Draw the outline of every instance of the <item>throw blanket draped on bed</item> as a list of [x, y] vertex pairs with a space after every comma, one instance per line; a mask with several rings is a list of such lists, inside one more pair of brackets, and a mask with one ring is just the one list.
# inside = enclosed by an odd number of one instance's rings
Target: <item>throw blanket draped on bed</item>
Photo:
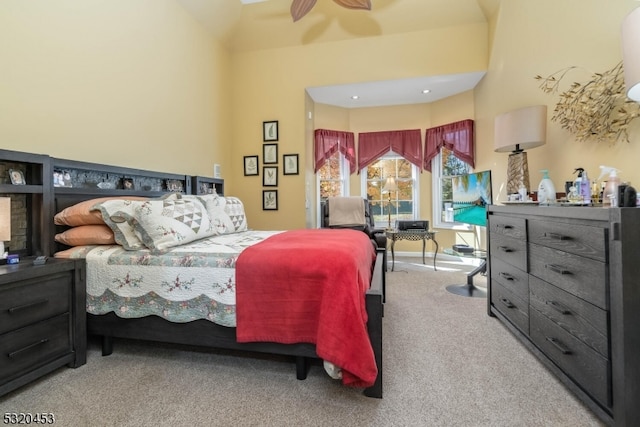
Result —
[[360, 231], [339, 229], [311, 229], [287, 231], [271, 237], [244, 250], [236, 262], [236, 288], [237, 342], [269, 341], [288, 344], [302, 342], [315, 343], [318, 356], [342, 368], [344, 384], [359, 387], [369, 387], [374, 383], [377, 375], [377, 367], [367, 331], [367, 316], [365, 304], [365, 294], [370, 285], [375, 250], [368, 236]]

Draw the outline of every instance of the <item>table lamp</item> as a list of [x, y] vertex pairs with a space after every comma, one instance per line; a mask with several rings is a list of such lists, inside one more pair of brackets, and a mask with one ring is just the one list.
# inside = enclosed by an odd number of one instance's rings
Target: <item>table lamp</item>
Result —
[[391, 192], [398, 191], [398, 187], [394, 177], [388, 177], [385, 182], [383, 188], [383, 192], [386, 192], [388, 195], [388, 229], [391, 229]]
[[523, 186], [530, 192], [529, 174], [526, 149], [534, 148], [545, 144], [546, 137], [547, 109], [546, 105], [539, 105], [519, 109], [501, 114], [495, 118], [495, 152], [506, 152], [511, 151], [508, 161], [507, 180], [507, 194], [514, 194], [519, 192], [519, 188]]
[[622, 52], [625, 82], [625, 86], [627, 90], [627, 97], [637, 102], [640, 102], [640, 56], [639, 52], [640, 46], [640, 8], [635, 8], [624, 20], [622, 26]]
[[0, 197], [0, 258], [5, 258], [4, 253], [5, 253], [4, 242], [11, 240], [11, 199], [8, 197]]

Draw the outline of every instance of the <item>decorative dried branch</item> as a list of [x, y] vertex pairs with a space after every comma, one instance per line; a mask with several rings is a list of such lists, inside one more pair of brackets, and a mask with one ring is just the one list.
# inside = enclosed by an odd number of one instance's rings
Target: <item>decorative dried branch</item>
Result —
[[[557, 122], [565, 129], [575, 135], [577, 140], [581, 142], [592, 140], [613, 144], [621, 138], [629, 142], [628, 128], [631, 121], [640, 116], [640, 105], [626, 97], [622, 61], [613, 68], [602, 73], [594, 73], [591, 79], [585, 83], [573, 82], [569, 89], [559, 94], [560, 100], [556, 105], [551, 120]], [[535, 80], [541, 80], [540, 88], [546, 93], [554, 94], [558, 93], [560, 83], [570, 71], [578, 67], [571, 66], [544, 77], [539, 75], [535, 76]]]

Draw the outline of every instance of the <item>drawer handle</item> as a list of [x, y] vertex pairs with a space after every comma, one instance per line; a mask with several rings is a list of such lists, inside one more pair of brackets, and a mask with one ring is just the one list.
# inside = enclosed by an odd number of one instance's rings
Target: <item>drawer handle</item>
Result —
[[510, 225], [501, 224], [497, 224], [496, 227], [499, 228], [507, 229], [511, 229], [514, 227]]
[[543, 237], [547, 237], [551, 239], [558, 240], [568, 240], [571, 239], [567, 236], [562, 235], [557, 233], [549, 233], [545, 232]]
[[8, 354], [8, 358], [13, 358], [22, 353], [43, 344], [47, 343], [50, 340], [46, 339], [42, 339], [38, 341], [22, 348], [18, 350], [12, 352]]
[[546, 303], [552, 307], [554, 309], [564, 315], [568, 315], [572, 312], [561, 304], [555, 301], [547, 301]]
[[565, 275], [571, 274], [571, 271], [567, 270], [560, 266], [552, 264], [545, 264], [545, 268], [560, 274]]
[[512, 252], [514, 251], [510, 248], [505, 246], [500, 246], [497, 248], [504, 252]]
[[512, 281], [514, 280], [514, 277], [508, 273], [502, 272], [500, 272], [500, 276], [507, 280]]
[[571, 354], [571, 351], [567, 348], [558, 340], [554, 338], [550, 337], [546, 337], [547, 341], [548, 341], [552, 344], [563, 354], [567, 355]]
[[30, 303], [19, 306], [9, 308], [8, 310], [10, 314], [12, 314], [18, 311], [30, 308], [39, 305], [47, 303], [50, 300], [46, 299], [41, 299], [43, 300], [38, 300]]
[[513, 308], [515, 307], [509, 300], [505, 298], [501, 298], [500, 301], [508, 308]]

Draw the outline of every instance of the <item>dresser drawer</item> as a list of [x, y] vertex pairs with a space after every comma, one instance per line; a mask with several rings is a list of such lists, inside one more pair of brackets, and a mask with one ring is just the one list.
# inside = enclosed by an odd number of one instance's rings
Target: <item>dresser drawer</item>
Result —
[[523, 218], [518, 218], [496, 215], [489, 215], [489, 230], [492, 239], [498, 234], [507, 236], [519, 240], [526, 240], [526, 220]]
[[607, 241], [605, 228], [591, 226], [548, 221], [529, 220], [528, 226], [529, 238], [529, 242], [561, 250], [570, 253], [601, 261], [606, 263], [606, 247]]
[[36, 367], [50, 361], [56, 357], [64, 355], [72, 351], [70, 336], [70, 315], [66, 313], [44, 321], [4, 334], [0, 336], [0, 378], [8, 380], [26, 370], [32, 370]]
[[607, 335], [607, 312], [558, 288], [535, 277], [530, 277], [529, 281], [530, 299], [531, 307], [537, 310], [565, 330], [598, 352], [605, 358], [609, 358], [609, 351]]
[[604, 262], [597, 261], [565, 252], [534, 244], [530, 244], [528, 248], [529, 258], [529, 270], [531, 274], [552, 284], [575, 296], [592, 303], [605, 310], [609, 309], [606, 293], [607, 270]]
[[530, 336], [533, 342], [563, 371], [576, 382], [589, 394], [602, 405], [611, 408], [611, 394], [609, 390], [610, 378], [609, 360], [602, 356], [536, 310], [530, 309]]
[[490, 250], [492, 258], [502, 260], [514, 266], [523, 271], [527, 271], [526, 243], [524, 240], [507, 237], [505, 235], [497, 234], [492, 236], [490, 242]]
[[517, 327], [527, 335], [529, 332], [529, 304], [518, 297], [512, 292], [498, 283], [493, 283], [491, 287], [491, 302], [493, 306], [507, 318]]
[[10, 331], [53, 316], [70, 311], [70, 299], [72, 283], [72, 276], [69, 271], [36, 279], [31, 279], [18, 282], [14, 285], [7, 287], [0, 287], [0, 334]]
[[490, 273], [492, 284], [496, 282], [512, 292], [519, 298], [528, 303], [529, 293], [528, 284], [529, 276], [526, 272], [515, 267], [499, 259], [494, 259], [492, 255], [490, 269]]

